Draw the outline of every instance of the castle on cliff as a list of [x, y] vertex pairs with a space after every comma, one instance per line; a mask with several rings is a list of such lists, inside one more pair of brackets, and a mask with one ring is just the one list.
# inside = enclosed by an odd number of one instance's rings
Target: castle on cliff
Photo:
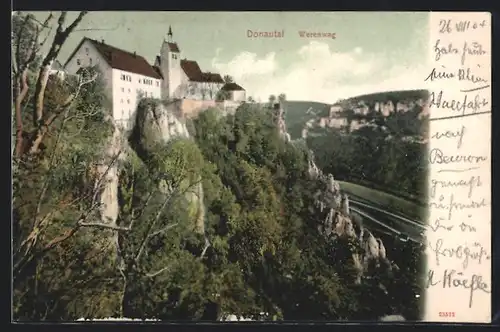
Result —
[[177, 112], [193, 114], [204, 108], [213, 107], [230, 107], [234, 108], [246, 100], [246, 92], [242, 87], [233, 82], [225, 82], [220, 74], [202, 71], [196, 61], [183, 59], [178, 44], [174, 42], [171, 26], [162, 43], [159, 54], [152, 65], [142, 56], [135, 52], [131, 52], [106, 44], [103, 40], [99, 41], [84, 37], [69, 57], [64, 66], [64, 71], [69, 74], [75, 74], [83, 67], [97, 66], [103, 74], [106, 92], [112, 103], [112, 112], [115, 122], [125, 127], [130, 127], [139, 101], [145, 97], [166, 100], [176, 104]]

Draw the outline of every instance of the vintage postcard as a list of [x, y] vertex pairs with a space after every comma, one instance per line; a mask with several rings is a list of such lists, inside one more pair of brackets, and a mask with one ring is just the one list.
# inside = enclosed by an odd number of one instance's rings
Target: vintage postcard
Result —
[[491, 322], [491, 152], [491, 17], [489, 13], [417, 12], [12, 12], [13, 293], [12, 320], [19, 321], [153, 320], [160, 321], [361, 321]]

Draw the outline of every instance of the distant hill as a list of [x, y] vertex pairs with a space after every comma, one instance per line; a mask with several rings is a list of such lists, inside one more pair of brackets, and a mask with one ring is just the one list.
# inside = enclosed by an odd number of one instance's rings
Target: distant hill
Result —
[[430, 94], [427, 90], [403, 90], [399, 91], [394, 91], [380, 92], [352, 97], [345, 99], [333, 104], [329, 104], [311, 101], [285, 101], [285, 114], [288, 131], [293, 139], [301, 137], [302, 130], [307, 122], [312, 119], [316, 119], [329, 116], [330, 108], [333, 105], [339, 105], [356, 104], [361, 102], [372, 107], [376, 103], [385, 103], [390, 101], [394, 104], [401, 102], [421, 100], [426, 100]]
[[[369, 94], [362, 95], [350, 98], [343, 100], [343, 102], [351, 103], [355, 103], [363, 101], [367, 104], [371, 104], [377, 102], [386, 102], [390, 101], [394, 102], [410, 100], [427, 99], [429, 95], [428, 90], [401, 90], [399, 91], [395, 91], [381, 92]], [[340, 104], [336, 103], [334, 104]]]
[[287, 129], [290, 134], [292, 138], [299, 138], [302, 130], [307, 121], [313, 118], [320, 116], [328, 116], [331, 105], [323, 103], [310, 101], [286, 101], [284, 106]]

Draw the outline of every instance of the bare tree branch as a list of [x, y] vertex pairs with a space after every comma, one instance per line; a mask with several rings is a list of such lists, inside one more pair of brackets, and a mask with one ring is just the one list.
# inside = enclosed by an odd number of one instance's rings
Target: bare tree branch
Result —
[[170, 269], [168, 268], [170, 267], [165, 267], [155, 272], [149, 273], [144, 274], [148, 277], [152, 278]]
[[209, 238], [205, 237], [205, 245], [200, 256], [200, 258], [203, 258], [205, 256], [206, 252], [211, 245], [211, 244], [208, 239]]
[[[49, 161], [49, 165], [48, 167], [49, 171], [52, 170], [53, 165], [56, 157], [56, 152], [58, 148], [67, 119], [70, 110], [69, 106], [64, 113], [64, 117], [55, 142], [52, 151]], [[42, 186], [42, 190], [39, 196], [36, 207], [34, 217], [35, 218], [34, 227], [38, 227], [37, 221], [44, 198], [49, 186], [49, 182], [51, 179], [51, 174], [48, 174], [46, 177], [44, 182]]]
[[[49, 219], [49, 215], [47, 215], [38, 223], [38, 227], [33, 230], [28, 237], [29, 241], [25, 240], [23, 243], [31, 242], [32, 244], [27, 249], [24, 254], [15, 264], [13, 270], [13, 275], [17, 277], [27, 265], [43, 256], [47, 252], [59, 245], [71, 237], [82, 227], [89, 227], [93, 226], [98, 227], [103, 227], [103, 224], [94, 224], [96, 225], [87, 224], [86, 221], [90, 216], [100, 205], [100, 203], [96, 201], [97, 195], [101, 188], [100, 184], [116, 161], [121, 152], [120, 150], [112, 160], [105, 171], [101, 176], [94, 190], [91, 205], [90, 207], [81, 213], [74, 226], [61, 235], [54, 238], [40, 250], [35, 251], [34, 244], [36, 244], [38, 237], [42, 230], [41, 227], [41, 223]], [[21, 247], [18, 252], [23, 248]]]
[[[14, 56], [12, 65], [13, 67], [14, 89], [13, 89], [16, 119], [16, 135], [15, 156], [17, 159], [21, 155], [23, 147], [23, 132], [24, 128], [22, 120], [22, 104], [25, 99], [28, 92], [28, 85], [27, 81], [29, 65], [33, 62], [39, 49], [38, 46], [38, 39], [40, 30], [38, 26], [34, 26], [35, 31], [30, 31], [30, 26], [33, 15], [26, 15], [20, 24], [19, 30], [15, 28], [17, 36], [13, 36]], [[21, 58], [21, 49], [25, 49], [25, 53]], [[26, 45], [24, 38], [29, 37], [28, 43]]]
[[119, 28], [117, 25], [116, 27], [110, 28], [89, 28], [75, 29], [74, 32], [94, 31], [114, 31], [118, 29]]
[[79, 221], [78, 224], [79, 226], [84, 227], [90, 227], [103, 228], [118, 231], [129, 231], [133, 228], [130, 226], [124, 227], [101, 223], [93, 222], [87, 222]]
[[149, 235], [159, 219], [164, 209], [174, 196], [172, 192], [164, 201], [160, 208], [159, 209], [154, 219], [149, 228], [147, 233], [142, 242], [136, 255], [134, 259], [135, 262], [138, 262], [140, 258], [150, 237]]
[[41, 25], [42, 31], [48, 28], [49, 30], [46, 35], [43, 41], [39, 44], [39, 48], [41, 48], [46, 42], [52, 30], [52, 25], [49, 25], [49, 23], [53, 18], [54, 16], [52, 12], [50, 12], [48, 16], [43, 23], [42, 23], [38, 21], [34, 18], [32, 19], [34, 20]]
[[55, 110], [53, 112], [50, 116], [41, 123], [37, 124], [37, 131], [35, 137], [32, 142], [29, 152], [31, 154], [36, 154], [39, 150], [40, 145], [44, 138], [47, 133], [50, 126], [60, 114], [64, 112], [64, 110], [69, 110], [77, 99], [81, 91], [82, 87], [86, 85], [91, 83], [97, 79], [98, 73], [84, 80], [84, 73], [81, 74], [83, 75], [79, 75], [76, 91], [67, 98], [66, 101]]
[[50, 12], [47, 18], [42, 22], [38, 20], [34, 17], [31, 18], [32, 20], [36, 22], [43, 28], [50, 28], [49, 22], [51, 21], [54, 16], [52, 12]]
[[[171, 199], [179, 194], [182, 195], [188, 192], [192, 187], [197, 185], [197, 184], [201, 183], [201, 179], [191, 184], [181, 192], [179, 192], [180, 187], [176, 184], [175, 188], [165, 200], [161, 206], [158, 211], [145, 236], [138, 251], [134, 260], [138, 264], [139, 259], [143, 252], [148, 242], [151, 238], [151, 233], [160, 217], [164, 210], [166, 206], [171, 200]], [[161, 231], [165, 231], [165, 229], [161, 229]]]
[[151, 238], [158, 235], [163, 233], [170, 229], [171, 229], [177, 226], [178, 224], [179, 223], [176, 223], [168, 225], [167, 226], [159, 230], [152, 233], [149, 237]]
[[43, 125], [43, 117], [44, 97], [50, 69], [54, 60], [56, 59], [63, 45], [68, 37], [79, 23], [81, 22], [83, 18], [87, 13], [87, 11], [80, 12], [77, 18], [65, 29], [63, 27], [68, 12], [62, 11], [58, 19], [58, 24], [52, 44], [47, 54], [43, 60], [40, 68], [35, 90], [35, 107], [34, 122], [37, 127]]

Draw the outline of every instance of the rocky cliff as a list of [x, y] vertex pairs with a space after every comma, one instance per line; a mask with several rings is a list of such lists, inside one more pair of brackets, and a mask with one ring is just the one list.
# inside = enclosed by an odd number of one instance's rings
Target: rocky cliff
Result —
[[[102, 163], [97, 166], [97, 178], [103, 179], [99, 184], [102, 188], [99, 197], [101, 205], [99, 212], [99, 221], [116, 227], [120, 209], [118, 193], [120, 172], [124, 164], [132, 158], [136, 158], [157, 144], [165, 144], [175, 138], [190, 138], [186, 125], [160, 103], [152, 100], [147, 100], [138, 107], [132, 131], [136, 133], [140, 141], [129, 143], [129, 133], [119, 126], [115, 126], [104, 154]], [[194, 207], [194, 229], [200, 233], [204, 233], [204, 215], [203, 190], [201, 182], [186, 193], [188, 199]]]
[[[334, 178], [332, 174], [324, 174], [315, 164], [313, 151], [309, 151], [309, 176], [311, 180], [318, 181], [322, 184], [323, 189], [318, 191], [315, 195], [315, 206], [311, 208], [314, 213], [324, 216], [323, 223], [318, 226], [318, 230], [326, 236], [333, 236], [343, 237], [355, 242], [362, 248], [361, 253], [356, 253], [352, 256], [357, 272], [357, 283], [360, 283], [364, 273], [372, 263], [376, 266], [384, 265], [389, 270], [393, 268], [386, 256], [386, 251], [383, 243], [381, 239], [374, 236], [368, 229], [364, 228], [360, 221], [355, 221], [350, 212], [349, 207], [349, 197], [341, 192], [339, 184]], [[274, 109], [276, 122], [281, 136], [288, 142], [290, 142], [290, 136], [287, 132], [284, 117], [284, 110], [281, 105]]]
[[[135, 143], [135, 152], [141, 154], [150, 152], [151, 148], [158, 145], [165, 145], [172, 140], [178, 138], [191, 139], [189, 132], [184, 121], [168, 110], [164, 104], [154, 100], [144, 100], [139, 106], [137, 112], [133, 131]], [[191, 189], [186, 192], [186, 197], [192, 208], [192, 215], [194, 219], [193, 229], [197, 232], [203, 234], [204, 230], [205, 209], [203, 199], [203, 187], [199, 178], [193, 180], [194, 184], [188, 184]]]
[[305, 132], [301, 135], [305, 138], [308, 128], [317, 127], [326, 128], [324, 127], [347, 129], [351, 132], [367, 125], [373, 125], [373, 119], [378, 118], [387, 118], [393, 116], [400, 116], [406, 113], [412, 113], [405, 118], [415, 118], [415, 120], [423, 120], [428, 116], [429, 112], [427, 103], [428, 99], [428, 92], [425, 90], [410, 90], [406, 91], [396, 91], [372, 94], [359, 96], [339, 101], [331, 106], [329, 112], [324, 112], [315, 116], [304, 128]]

